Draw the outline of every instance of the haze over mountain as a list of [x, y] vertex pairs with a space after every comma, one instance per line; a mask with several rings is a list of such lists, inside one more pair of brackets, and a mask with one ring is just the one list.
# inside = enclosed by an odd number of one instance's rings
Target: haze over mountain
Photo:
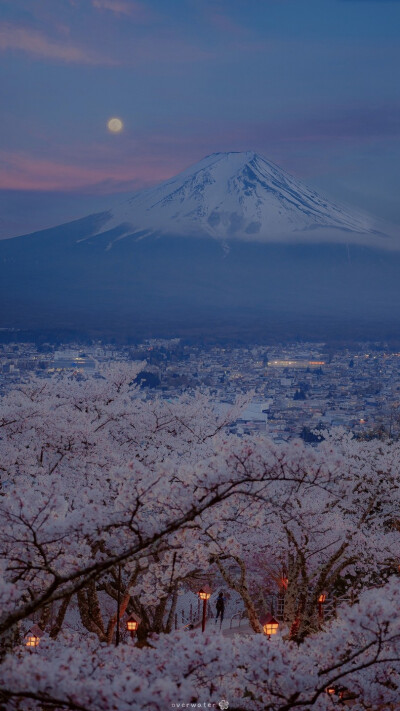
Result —
[[400, 321], [400, 252], [396, 237], [380, 228], [374, 219], [328, 201], [254, 152], [213, 154], [169, 181], [139, 193], [113, 209], [37, 233], [0, 242], [0, 294], [3, 307], [0, 319], [0, 328], [67, 330], [132, 338], [145, 335], [200, 335], [252, 337], [284, 336], [293, 337], [383, 337], [395, 335]]

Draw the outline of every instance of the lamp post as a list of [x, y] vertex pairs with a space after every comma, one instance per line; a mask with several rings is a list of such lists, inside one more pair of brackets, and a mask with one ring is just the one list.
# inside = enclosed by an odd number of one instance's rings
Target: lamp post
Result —
[[260, 618], [260, 624], [262, 625], [264, 633], [270, 639], [271, 635], [275, 635], [278, 631], [279, 623], [272, 615], [268, 613]]
[[134, 639], [135, 634], [137, 630], [141, 620], [136, 615], [132, 614], [128, 619], [126, 622], [126, 627], [127, 631], [131, 633], [131, 638]]
[[118, 646], [120, 641], [120, 618], [121, 596], [121, 562], [118, 565], [118, 575], [117, 598], [117, 617], [116, 636], [116, 640], [115, 645]]
[[205, 632], [206, 620], [207, 602], [211, 595], [211, 589], [208, 585], [204, 585], [202, 589], [199, 590], [198, 594], [200, 599], [203, 600], [203, 605], [202, 626], [202, 630], [203, 634]]
[[318, 599], [318, 615], [321, 623], [323, 622], [324, 618], [323, 604], [325, 603], [326, 599], [326, 593], [321, 593]]

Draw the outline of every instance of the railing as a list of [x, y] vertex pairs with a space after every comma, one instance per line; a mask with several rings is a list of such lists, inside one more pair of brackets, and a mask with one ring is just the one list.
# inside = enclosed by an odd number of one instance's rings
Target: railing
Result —
[[[200, 600], [191, 600], [185, 607], [180, 609], [175, 613], [174, 620], [174, 625], [175, 629], [191, 629], [199, 627], [202, 621], [202, 606]], [[284, 618], [285, 599], [283, 593], [273, 593], [268, 595], [265, 600], [265, 609], [270, 612], [279, 622], [283, 622]], [[354, 602], [352, 598], [347, 596], [338, 598], [327, 596], [322, 608], [323, 618], [326, 622], [335, 617], [336, 617], [336, 609], [339, 605]], [[247, 617], [245, 609], [237, 609], [237, 604], [233, 605], [227, 605], [225, 608], [225, 619], [230, 620], [229, 625], [230, 630], [235, 626], [240, 627], [242, 622]], [[214, 619], [215, 615], [215, 606], [212, 604], [207, 604], [207, 620]]]
[[230, 622], [230, 629], [232, 628], [234, 619], [237, 618], [239, 619], [239, 624], [236, 626], [240, 627], [241, 625], [242, 620], [247, 617], [246, 611], [245, 610], [241, 610], [232, 615]]
[[[337, 607], [343, 604], [354, 604], [354, 596], [331, 597], [327, 596], [322, 608], [323, 618], [326, 622], [336, 616]], [[285, 598], [283, 594], [270, 594], [267, 599], [267, 608], [276, 618], [280, 622], [284, 620]]]
[[[191, 604], [188, 611], [181, 609], [179, 613], [175, 613], [174, 623], [175, 629], [192, 629], [200, 625], [202, 621], [202, 609], [198, 610], [193, 609]], [[207, 609], [206, 616], [208, 620], [214, 617], [214, 612], [210, 605], [207, 605]]]

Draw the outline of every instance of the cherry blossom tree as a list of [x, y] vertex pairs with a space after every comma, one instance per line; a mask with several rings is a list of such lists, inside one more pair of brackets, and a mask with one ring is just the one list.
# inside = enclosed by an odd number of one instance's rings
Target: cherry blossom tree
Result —
[[294, 487], [277, 481], [270, 507], [251, 498], [234, 515], [206, 530], [217, 550], [213, 559], [227, 585], [241, 595], [254, 631], [261, 631], [258, 620], [262, 604], [266, 604], [265, 592], [278, 591], [285, 599], [285, 620], [292, 637], [300, 641], [319, 628], [321, 621], [318, 602], [321, 595], [350, 588], [355, 596], [362, 587], [373, 584], [396, 568], [400, 559], [400, 544], [397, 521], [399, 502], [398, 474], [400, 461], [400, 447], [396, 444], [385, 444], [375, 441], [362, 443], [340, 432], [328, 437], [317, 449], [296, 442], [278, 455], [274, 444], [266, 442], [253, 444], [265, 455], [266, 451], [275, 452], [286, 475], [298, 473], [298, 482]]
[[322, 632], [309, 638], [301, 645], [283, 639], [279, 634], [269, 640], [263, 635], [228, 640], [221, 635], [203, 635], [198, 631], [155, 636], [149, 646], [140, 649], [129, 643], [116, 648], [101, 644], [94, 635], [83, 640], [65, 635], [54, 641], [42, 639], [38, 648], [32, 651], [24, 647], [19, 648], [0, 665], [0, 678], [2, 701], [10, 710], [33, 711], [47, 704], [57, 709], [73, 709], [77, 711], [142, 710], [162, 711], [166, 708], [192, 708], [217, 707], [219, 700], [226, 699], [233, 711], [286, 711], [309, 708], [321, 711], [332, 709], [333, 696], [339, 702], [339, 694], [352, 698], [355, 711], [388, 709], [398, 702], [400, 678], [400, 624], [399, 619], [400, 589], [397, 578], [384, 587], [362, 593], [358, 605], [342, 607], [338, 617]]
[[[132, 384], [134, 373], [130, 368], [120, 367], [107, 371], [104, 378], [81, 380], [64, 378], [48, 383], [35, 381], [12, 394], [4, 404], [1, 425], [3, 451], [2, 466], [4, 483], [1, 499], [0, 555], [7, 572], [6, 580], [12, 587], [9, 607], [5, 601], [0, 622], [0, 631], [5, 632], [11, 625], [41, 609], [44, 627], [50, 603], [60, 601], [53, 637], [60, 630], [69, 600], [76, 594], [83, 624], [103, 641], [111, 641], [116, 617], [104, 621], [98, 594], [100, 585], [105, 595], [115, 595], [116, 566], [123, 563], [124, 607], [140, 591], [142, 606], [147, 599], [159, 608], [153, 616], [153, 627], [159, 628], [168, 595], [173, 594], [179, 581], [206, 565], [207, 549], [198, 539], [201, 514], [225, 503], [237, 492], [255, 496], [282, 475], [266, 462], [253, 469], [233, 467], [230, 446], [222, 432], [241, 404], [222, 416], [215, 413], [207, 396], [200, 394], [171, 403], [144, 399]], [[152, 581], [157, 578], [157, 592]]]
[[[163, 709], [175, 703], [215, 703], [224, 696], [234, 709], [331, 708], [326, 688], [347, 687], [357, 696], [358, 709], [378, 707], [381, 698], [394, 699], [399, 670], [398, 625], [394, 611], [398, 605], [397, 580], [382, 585], [399, 563], [398, 504], [399, 444], [355, 441], [342, 432], [330, 435], [316, 448], [297, 442], [279, 445], [265, 438], [241, 438], [227, 434], [226, 425], [236, 419], [244, 401], [238, 401], [229, 412], [219, 413], [206, 393], [194, 393], [171, 402], [144, 396], [132, 383], [139, 367], [106, 368], [99, 378], [35, 380], [5, 398], [0, 423], [1, 448], [0, 535], [0, 612], [2, 704], [11, 709], [67, 708], [100, 711], [114, 708]], [[229, 640], [220, 635], [202, 636], [198, 633], [172, 632], [177, 594], [194, 579], [217, 574], [240, 594], [255, 635]], [[285, 570], [286, 628], [274, 639], [266, 640], [259, 622], [263, 596], [255, 594], [278, 579]], [[359, 602], [349, 607], [339, 604], [337, 619], [322, 627], [316, 611], [319, 593], [332, 589], [346, 576], [355, 583]], [[122, 597], [121, 614], [136, 612], [142, 618], [143, 644], [112, 646], [117, 620], [115, 601], [119, 589]], [[22, 635], [37, 614], [45, 634], [34, 652], [25, 647]], [[74, 604], [78, 608], [80, 625], [70, 634], [65, 623]]]

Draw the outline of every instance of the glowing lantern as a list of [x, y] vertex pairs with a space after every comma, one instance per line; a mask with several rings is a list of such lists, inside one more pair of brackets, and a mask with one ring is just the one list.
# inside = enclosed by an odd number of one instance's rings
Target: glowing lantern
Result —
[[323, 604], [325, 603], [326, 599], [326, 593], [321, 593], [318, 599], [318, 615], [321, 622], [323, 622], [324, 618]]
[[208, 585], [205, 585], [204, 588], [200, 589], [198, 593], [199, 597], [204, 601], [206, 601], [210, 598], [211, 594], [211, 590]]
[[200, 589], [198, 593], [200, 599], [203, 600], [203, 606], [202, 627], [202, 631], [204, 634], [206, 623], [206, 618], [207, 602], [211, 595], [211, 589], [208, 585], [204, 585], [203, 588]]
[[326, 693], [329, 695], [333, 695], [336, 694], [336, 689], [333, 687], [327, 687], [326, 689]]
[[25, 645], [30, 648], [35, 648], [39, 645], [40, 639], [43, 634], [43, 632], [39, 626], [35, 624], [29, 631], [26, 636], [26, 640]]
[[26, 646], [29, 647], [36, 647], [39, 645], [40, 639], [38, 636], [29, 634], [26, 639]]
[[126, 626], [127, 630], [131, 633], [131, 637], [133, 638], [137, 630], [140, 623], [140, 619], [134, 615], [131, 615], [126, 622]]
[[278, 631], [279, 626], [279, 622], [270, 614], [264, 616], [259, 620], [263, 628], [264, 633], [269, 637], [276, 634]]

